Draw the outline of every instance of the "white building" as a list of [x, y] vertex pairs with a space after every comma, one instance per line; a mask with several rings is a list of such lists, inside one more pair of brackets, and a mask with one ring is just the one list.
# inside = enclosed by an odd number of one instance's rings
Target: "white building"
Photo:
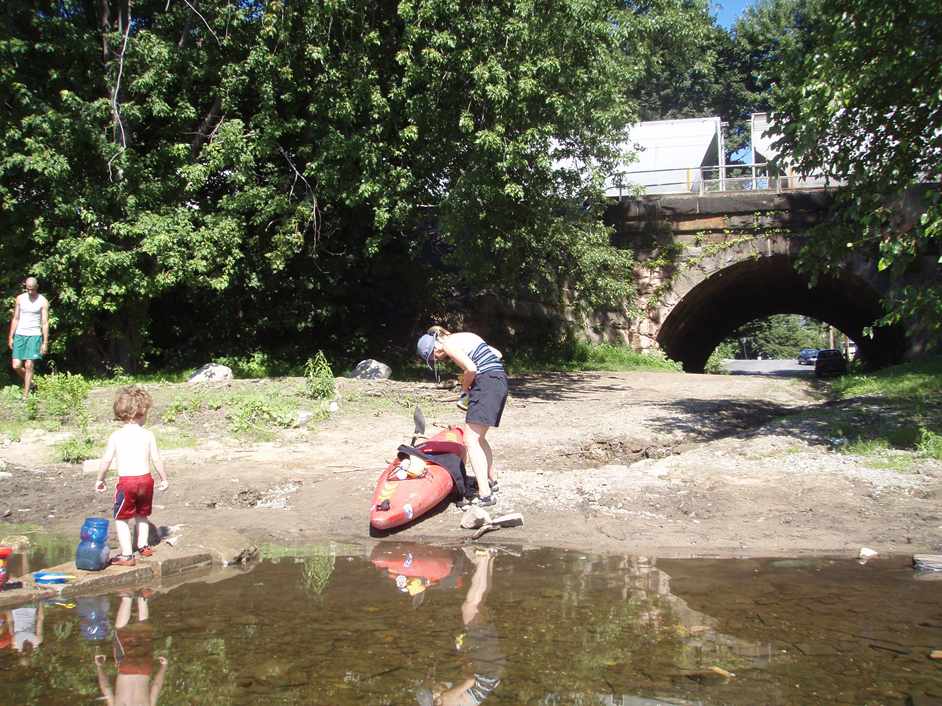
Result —
[[648, 194], [694, 192], [701, 191], [701, 180], [721, 180], [725, 156], [723, 125], [719, 117], [651, 121], [639, 123], [630, 128], [626, 149], [635, 153], [636, 160], [628, 165], [623, 173], [614, 175], [606, 185], [606, 194], [610, 196], [627, 195], [639, 189]]

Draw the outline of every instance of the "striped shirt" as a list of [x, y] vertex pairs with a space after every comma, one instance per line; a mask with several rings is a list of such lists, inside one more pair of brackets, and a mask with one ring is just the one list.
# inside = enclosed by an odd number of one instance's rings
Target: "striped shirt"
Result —
[[501, 354], [495, 349], [488, 345], [485, 341], [475, 334], [468, 332], [460, 332], [454, 334], [450, 337], [469, 357], [477, 369], [477, 374], [488, 372], [499, 371], [503, 373], [504, 369], [501, 359]]

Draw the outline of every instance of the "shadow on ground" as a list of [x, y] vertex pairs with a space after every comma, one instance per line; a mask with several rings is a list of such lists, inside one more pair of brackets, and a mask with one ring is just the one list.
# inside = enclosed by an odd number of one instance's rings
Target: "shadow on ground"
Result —
[[748, 433], [777, 418], [797, 412], [799, 408], [761, 400], [723, 399], [707, 400], [686, 398], [651, 405], [667, 412], [663, 416], [647, 421], [647, 430], [665, 434], [682, 434], [688, 438], [705, 441]]
[[590, 374], [555, 372], [528, 374], [510, 377], [509, 388], [514, 398], [522, 400], [536, 399], [543, 401], [556, 401], [582, 399], [590, 398], [592, 392], [603, 393], [615, 393], [624, 392], [624, 385], [617, 382], [609, 383], [598, 377], [598, 373]]

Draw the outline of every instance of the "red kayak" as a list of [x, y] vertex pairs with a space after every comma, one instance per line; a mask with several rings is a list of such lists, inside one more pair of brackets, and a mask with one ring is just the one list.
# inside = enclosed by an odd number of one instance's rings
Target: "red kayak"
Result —
[[[461, 463], [466, 455], [462, 427], [448, 427], [418, 446], [400, 446], [397, 456], [380, 475], [371, 503], [370, 525], [377, 530], [387, 530], [407, 524], [435, 507], [454, 491], [454, 481], [446, 463]], [[421, 412], [416, 410], [416, 434], [424, 432], [424, 421], [421, 417]]]

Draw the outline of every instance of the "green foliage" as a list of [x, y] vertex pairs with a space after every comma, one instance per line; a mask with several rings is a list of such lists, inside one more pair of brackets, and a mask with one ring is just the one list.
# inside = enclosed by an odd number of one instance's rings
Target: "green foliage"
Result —
[[882, 413], [862, 424], [858, 418], [840, 428], [840, 435], [849, 438], [849, 443], [842, 448], [846, 452], [879, 457], [884, 467], [907, 471], [912, 465], [911, 461], [902, 460], [895, 454], [906, 451], [920, 458], [942, 459], [942, 357], [937, 356], [887, 368], [870, 374], [851, 374], [833, 382], [832, 392], [838, 397], [845, 399], [875, 397], [881, 398]]
[[680, 364], [669, 359], [659, 350], [640, 353], [635, 351], [627, 346], [604, 343], [594, 344], [583, 341], [568, 341], [555, 348], [548, 348], [538, 353], [515, 354], [509, 365], [512, 372], [559, 370], [573, 371], [586, 370], [628, 371], [637, 370], [683, 371]]
[[727, 340], [722, 342], [713, 350], [706, 363], [703, 371], [708, 374], [726, 374], [727, 370], [723, 365], [723, 360], [734, 358], [737, 351], [737, 346], [732, 340]]
[[772, 316], [745, 324], [723, 342], [724, 350], [732, 354], [726, 357], [738, 356], [748, 358], [755, 358], [760, 355], [767, 359], [786, 359], [795, 358], [801, 348], [828, 348], [827, 325], [794, 314], [784, 314]]
[[98, 457], [98, 448], [94, 439], [88, 433], [85, 427], [79, 429], [78, 433], [74, 436], [56, 446], [56, 456], [57, 460], [67, 463], [81, 463], [86, 460]]
[[259, 435], [270, 435], [273, 428], [280, 429], [290, 428], [295, 425], [297, 418], [297, 408], [289, 402], [260, 394], [256, 395], [244, 395], [231, 397], [226, 406], [226, 414], [229, 421], [231, 430], [237, 434], [248, 433]]
[[[169, 424], [172, 424], [181, 418], [186, 419], [199, 412], [204, 408], [204, 399], [200, 396], [183, 396], [175, 399], [168, 405], [162, 414], [162, 421]], [[209, 402], [206, 406], [209, 407], [213, 402]]]
[[917, 444], [917, 449], [922, 456], [938, 460], [942, 460], [942, 434], [934, 432], [921, 427], [919, 440]]
[[54, 373], [35, 377], [36, 385], [36, 394], [30, 399], [35, 399], [35, 403], [43, 415], [63, 421], [71, 417], [75, 418], [86, 413], [87, 395], [91, 388], [91, 384], [81, 374], [65, 373]]
[[340, 1], [327, 3], [245, 2], [134, 2], [130, 24], [114, 0], [92, 3], [65, 0], [57, 3], [6, 3], [0, 41], [0, 90], [6, 101], [0, 116], [0, 257], [8, 283], [34, 272], [55, 295], [52, 309], [54, 354], [94, 369], [116, 364], [133, 373], [147, 360], [178, 369], [212, 351], [252, 352], [263, 339], [273, 350], [287, 341], [301, 351], [315, 341], [352, 357], [370, 342], [388, 343], [394, 336], [374, 324], [405, 328], [417, 317], [481, 295], [523, 296], [582, 308], [631, 306], [630, 254], [609, 248], [609, 230], [598, 222], [599, 185], [618, 160], [615, 147], [637, 113], [624, 85], [637, 85], [666, 32], [682, 43], [699, 15], [679, 0], [619, 3], [602, 0], [568, 0], [540, 5], [504, 0], [489, 3]]
[[[225, 419], [229, 430], [235, 434], [271, 438], [277, 430], [289, 428], [296, 424], [297, 418], [298, 400], [294, 397], [255, 391], [248, 392], [203, 391], [182, 395], [176, 398], [163, 410], [161, 418], [164, 423], [186, 426], [200, 424], [205, 428], [214, 415], [219, 420]], [[174, 436], [180, 445], [187, 445], [192, 442], [185, 431], [175, 431]], [[325, 411], [321, 416], [327, 416]]]
[[256, 351], [248, 355], [240, 356], [223, 356], [214, 358], [214, 362], [231, 368], [235, 378], [240, 379], [250, 378], [254, 379], [275, 377], [298, 373], [297, 365], [292, 365], [263, 351]]
[[306, 394], [313, 399], [320, 400], [331, 400], [335, 395], [335, 379], [331, 368], [322, 351], [318, 351], [316, 355], [307, 361], [304, 368]]
[[[749, 147], [751, 139], [751, 113], [770, 111], [772, 95], [779, 63], [785, 51], [801, 39], [801, 25], [804, 20], [806, 0], [760, 0], [745, 9], [730, 31], [729, 41], [719, 71], [724, 81], [725, 90], [720, 113], [729, 124], [727, 132], [727, 151], [731, 153]], [[769, 155], [756, 155], [757, 161], [767, 160]]]
[[868, 396], [877, 396], [919, 400], [942, 396], [942, 357], [935, 356], [916, 361], [889, 367], [873, 373], [848, 375], [833, 381], [832, 392], [839, 398], [845, 398]]
[[898, 281], [903, 274], [923, 280], [923, 285], [898, 286], [886, 302], [888, 313], [882, 323], [916, 322], [937, 338], [942, 328], [942, 279], [939, 275], [939, 252], [942, 247], [942, 208], [938, 194], [930, 194], [921, 200], [908, 190], [921, 183], [939, 182], [942, 176], [938, 131], [942, 121], [942, 95], [939, 91], [938, 67], [942, 64], [942, 6], [938, 2], [863, 0], [808, 0], [808, 18], [801, 28], [802, 39], [787, 48], [778, 66], [772, 103], [776, 113], [777, 147], [802, 175], [815, 172], [846, 185], [839, 193], [833, 221], [814, 230], [802, 252], [802, 267], [813, 274], [840, 266], [848, 255], [856, 253], [875, 260]]
[[681, 2], [674, 0], [656, 0], [647, 5], [646, 10], [635, 14], [633, 32], [636, 46], [651, 47], [642, 53], [643, 60], [642, 71], [629, 77], [625, 90], [627, 100], [638, 100], [641, 120], [654, 120], [696, 117], [717, 114], [725, 104], [728, 91], [728, 57], [730, 50], [730, 37], [716, 22], [709, 3], [704, 0]]
[[302, 580], [302, 585], [306, 591], [312, 595], [321, 596], [328, 585], [333, 574], [336, 562], [336, 554], [329, 548], [324, 547], [312, 555], [303, 559]]

